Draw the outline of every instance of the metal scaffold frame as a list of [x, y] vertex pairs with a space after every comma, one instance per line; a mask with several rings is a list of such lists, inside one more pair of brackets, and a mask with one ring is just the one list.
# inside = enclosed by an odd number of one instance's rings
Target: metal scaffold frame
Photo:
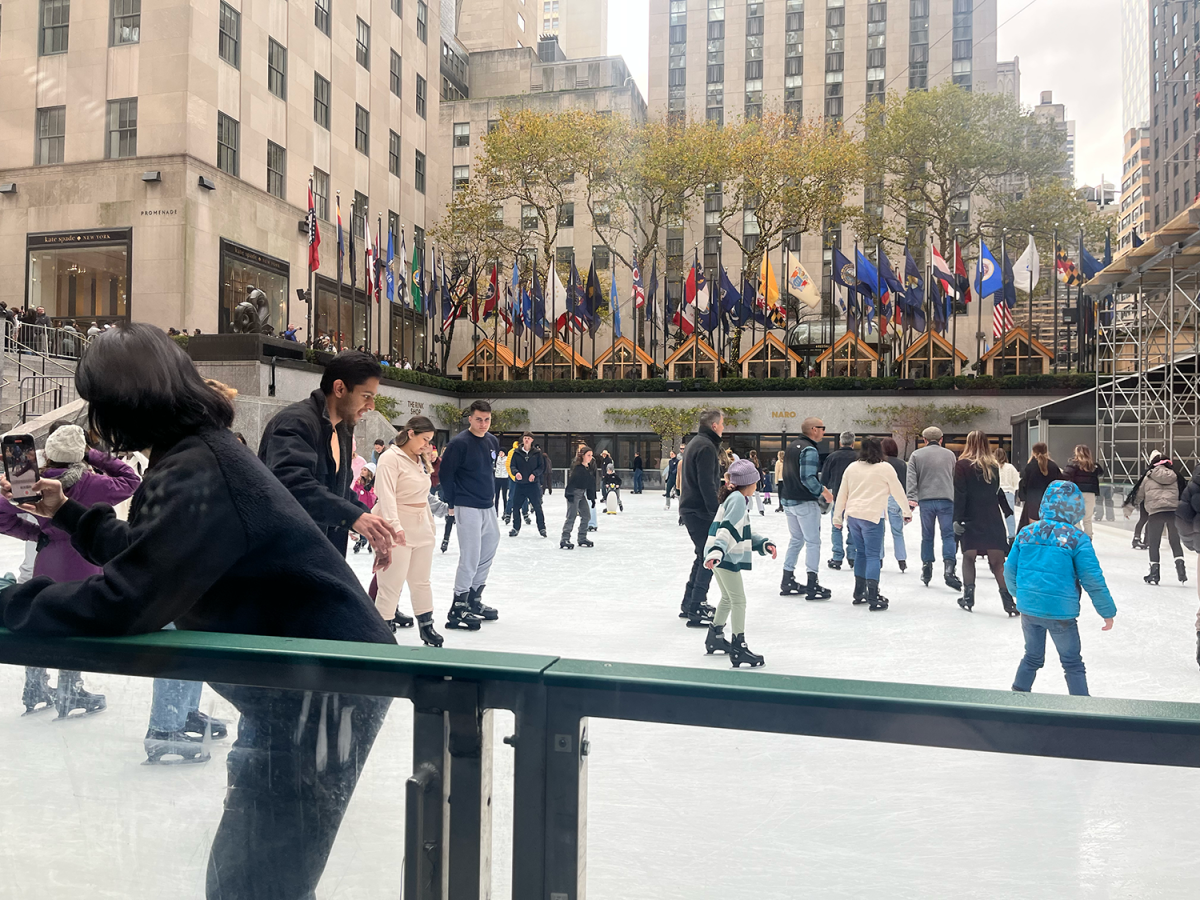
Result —
[[1086, 290], [1098, 304], [1097, 327], [1099, 353], [1096, 395], [1097, 458], [1113, 484], [1130, 485], [1140, 478], [1152, 452], [1158, 450], [1171, 456], [1180, 470], [1189, 474], [1200, 460], [1200, 250], [1200, 211], [1199, 207], [1182, 213], [1140, 247], [1126, 252], [1087, 285]]

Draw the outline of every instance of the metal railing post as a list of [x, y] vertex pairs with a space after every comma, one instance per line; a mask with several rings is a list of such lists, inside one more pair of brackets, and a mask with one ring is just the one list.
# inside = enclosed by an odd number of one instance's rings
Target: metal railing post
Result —
[[491, 803], [492, 783], [492, 712], [480, 708], [478, 685], [466, 682], [446, 683], [450, 693], [447, 706], [448, 752], [445, 784], [449, 788], [448, 889], [448, 900], [485, 900], [491, 895], [491, 861], [492, 839]]
[[406, 833], [406, 856], [404, 868], [404, 900], [442, 900], [445, 868], [446, 784], [446, 721], [441, 698], [437, 695], [440, 682], [421, 679], [415, 684], [413, 738], [413, 776], [407, 788]]
[[515, 731], [504, 741], [514, 747], [514, 795], [511, 897], [516, 898], [546, 898], [545, 864], [547, 843], [546, 760], [548, 745], [546, 723], [546, 688], [541, 685], [530, 685], [521, 692], [515, 705]]
[[545, 870], [545, 897], [549, 900], [584, 900], [586, 891], [586, 758], [588, 753], [587, 720], [576, 705], [563, 699], [561, 691], [547, 690], [546, 808], [545, 819], [547, 824]]

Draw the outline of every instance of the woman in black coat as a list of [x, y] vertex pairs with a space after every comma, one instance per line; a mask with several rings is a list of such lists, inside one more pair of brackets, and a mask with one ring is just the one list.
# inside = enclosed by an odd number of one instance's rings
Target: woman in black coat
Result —
[[[150, 449], [150, 465], [132, 500], [128, 522], [119, 521], [106, 503], [88, 507], [66, 498], [58, 480], [40, 480], [41, 502], [27, 508], [72, 535], [75, 547], [104, 572], [80, 581], [56, 583], [42, 576], [0, 592], [0, 624], [15, 632], [46, 636], [144, 634], [174, 623], [178, 629], [393, 644], [395, 639], [344, 559], [293, 496], [229, 429], [234, 413], [230, 401], [205, 384], [184, 352], [160, 330], [149, 325], [124, 323], [96, 337], [83, 354], [75, 376], [79, 395], [89, 403], [90, 425], [115, 453]], [[313, 897], [343, 815], [390, 701], [380, 698], [213, 684], [241, 712], [237, 740], [228, 755], [228, 792], [208, 860], [208, 900]]]
[[1021, 481], [1018, 490], [1018, 498], [1023, 504], [1021, 516], [1018, 525], [1018, 531], [1030, 522], [1040, 520], [1040, 504], [1046, 488], [1054, 481], [1063, 479], [1063, 475], [1058, 465], [1050, 458], [1048, 445], [1042, 441], [1033, 445], [1031, 458], [1021, 475]]
[[965, 447], [954, 469], [954, 529], [959, 538], [963, 556], [963, 597], [957, 601], [964, 610], [971, 611], [975, 602], [976, 558], [980, 553], [986, 554], [989, 566], [997, 582], [1005, 612], [1012, 618], [1018, 615], [1013, 598], [1007, 589], [1003, 571], [1008, 542], [1005, 517], [1012, 513], [999, 481], [999, 466], [993, 455], [986, 434], [981, 431], [973, 431], [968, 435]]
[[596, 499], [596, 478], [593, 466], [593, 451], [582, 443], [577, 450], [574, 465], [569, 474], [564, 492], [568, 505], [560, 542], [560, 549], [574, 549], [575, 545], [570, 542], [571, 532], [577, 516], [579, 520], [578, 531], [578, 543], [580, 547], [591, 547], [595, 545], [587, 538], [590, 518]]

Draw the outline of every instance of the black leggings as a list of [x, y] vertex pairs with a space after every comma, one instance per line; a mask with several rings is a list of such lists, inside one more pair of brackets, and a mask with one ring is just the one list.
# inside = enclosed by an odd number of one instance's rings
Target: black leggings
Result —
[[1146, 511], [1144, 504], [1139, 504], [1139, 517], [1135, 526], [1134, 539], [1140, 540], [1149, 517]]
[[986, 554], [988, 564], [996, 580], [999, 589], [1003, 592], [1007, 591], [1004, 573], [1005, 552], [1001, 549], [990, 549], [985, 551], [969, 550], [963, 550], [963, 585], [974, 585], [976, 580], [976, 568], [975, 563], [977, 555], [982, 552]]
[[1149, 547], [1149, 557], [1151, 563], [1158, 563], [1160, 559], [1159, 551], [1164, 527], [1166, 528], [1169, 542], [1174, 558], [1181, 559], [1183, 555], [1176, 524], [1176, 513], [1172, 511], [1164, 511], [1149, 516], [1146, 528], [1146, 542]]

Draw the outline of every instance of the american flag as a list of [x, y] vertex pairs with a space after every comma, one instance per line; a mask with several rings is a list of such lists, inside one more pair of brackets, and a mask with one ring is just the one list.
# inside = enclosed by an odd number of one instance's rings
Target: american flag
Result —
[[1013, 320], [1011, 311], [1004, 299], [1003, 292], [994, 293], [993, 336], [996, 340], [1002, 339], [1007, 332], [1013, 328]]

